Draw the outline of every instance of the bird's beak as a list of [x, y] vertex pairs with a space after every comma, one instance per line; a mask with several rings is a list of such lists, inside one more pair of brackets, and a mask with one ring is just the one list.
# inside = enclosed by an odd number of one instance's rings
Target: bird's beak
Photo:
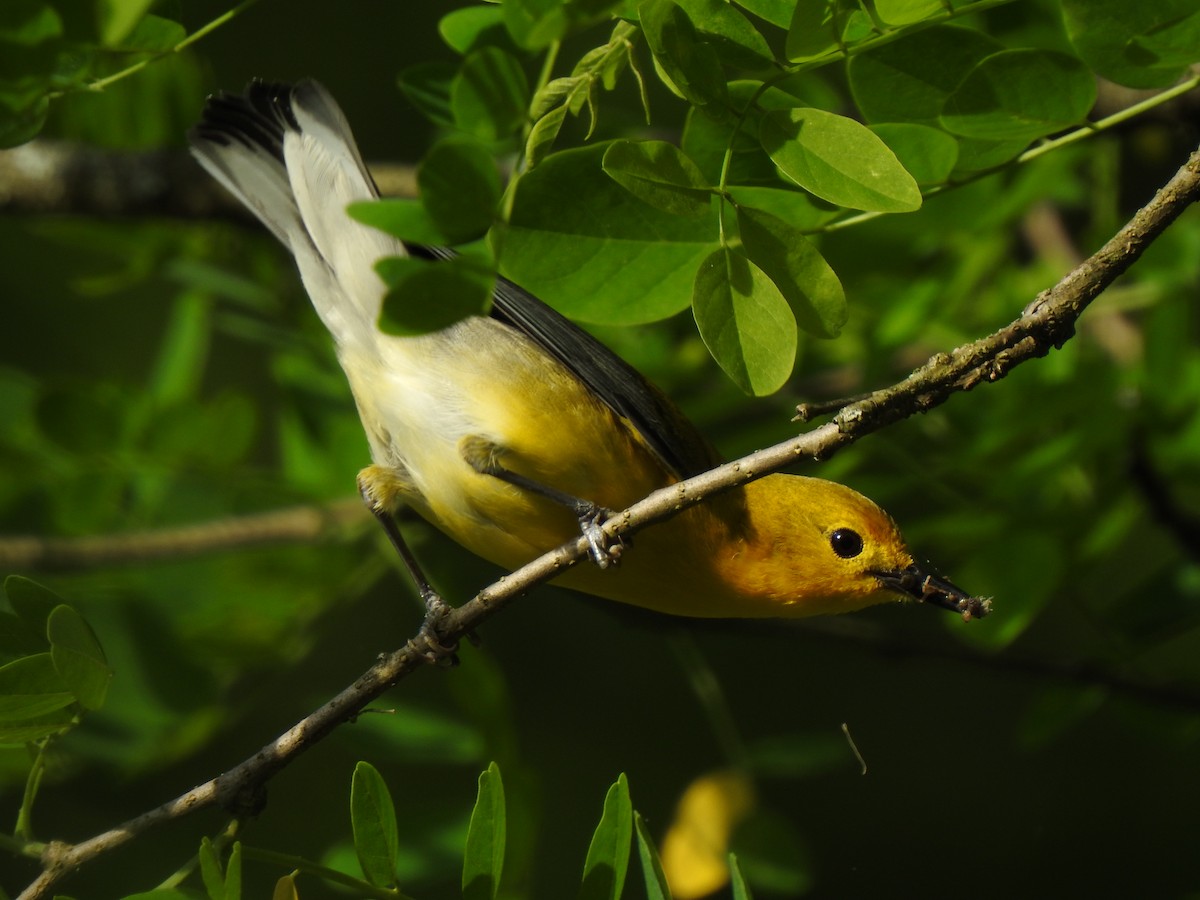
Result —
[[917, 565], [913, 564], [902, 570], [891, 572], [875, 572], [875, 576], [885, 588], [916, 599], [960, 614], [964, 620], [983, 617], [991, 613], [991, 599], [972, 596], [945, 579], [924, 573]]

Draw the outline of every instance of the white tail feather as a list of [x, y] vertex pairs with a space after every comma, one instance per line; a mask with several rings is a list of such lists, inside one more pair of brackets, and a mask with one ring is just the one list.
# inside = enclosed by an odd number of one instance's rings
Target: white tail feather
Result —
[[350, 219], [345, 210], [349, 203], [378, 197], [341, 110], [324, 88], [311, 80], [290, 88], [253, 84], [242, 97], [223, 97], [211, 104], [204, 121], [191, 135], [193, 153], [202, 165], [262, 221], [294, 254], [307, 292], [322, 320], [340, 346], [351, 344], [362, 350], [374, 344], [379, 333], [376, 326], [385, 286], [372, 267], [380, 257], [407, 255], [400, 241]]

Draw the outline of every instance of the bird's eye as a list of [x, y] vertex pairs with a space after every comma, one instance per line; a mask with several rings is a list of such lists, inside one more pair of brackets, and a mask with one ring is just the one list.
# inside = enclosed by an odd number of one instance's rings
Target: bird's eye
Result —
[[863, 538], [855, 531], [848, 528], [839, 528], [832, 532], [829, 537], [831, 547], [837, 556], [844, 559], [849, 559], [858, 556], [864, 549]]

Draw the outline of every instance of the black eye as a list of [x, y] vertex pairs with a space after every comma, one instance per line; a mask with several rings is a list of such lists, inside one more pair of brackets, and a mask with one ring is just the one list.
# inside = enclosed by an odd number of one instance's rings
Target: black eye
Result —
[[829, 537], [831, 547], [836, 555], [844, 559], [848, 559], [858, 556], [863, 550], [864, 544], [860, 535], [852, 529], [846, 528], [839, 528], [832, 532]]

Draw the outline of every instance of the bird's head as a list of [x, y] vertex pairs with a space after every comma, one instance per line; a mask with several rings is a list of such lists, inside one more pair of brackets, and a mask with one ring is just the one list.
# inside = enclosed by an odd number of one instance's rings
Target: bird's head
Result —
[[[874, 502], [848, 487], [821, 479], [783, 475], [764, 478], [758, 491], [772, 497], [777, 516], [786, 516], [789, 525], [784, 533], [773, 527], [777, 537], [759, 546], [764, 568], [787, 582], [787, 587], [778, 593], [789, 614], [801, 616], [851, 611], [898, 598], [914, 599], [960, 613], [965, 619], [982, 617], [990, 611], [990, 600], [973, 596], [940, 577], [919, 568], [892, 518]], [[765, 529], [756, 528], [761, 539]]]

